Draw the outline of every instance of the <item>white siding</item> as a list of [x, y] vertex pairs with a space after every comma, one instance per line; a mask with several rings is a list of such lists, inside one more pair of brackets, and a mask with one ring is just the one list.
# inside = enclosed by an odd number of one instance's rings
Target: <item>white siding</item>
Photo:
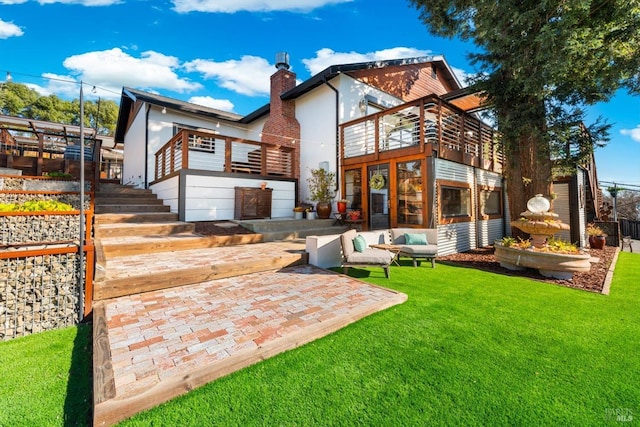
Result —
[[153, 193], [158, 196], [159, 199], [162, 199], [164, 205], [170, 206], [171, 212], [175, 213], [179, 213], [179, 177], [177, 176], [172, 177], [172, 178], [165, 180], [153, 185], [150, 187]]
[[138, 113], [124, 137], [124, 153], [122, 183], [128, 185], [132, 185], [140, 188], [144, 187], [144, 183], [145, 165], [144, 161], [145, 157], [145, 119], [146, 115], [144, 107]]
[[[198, 221], [229, 220], [234, 218], [235, 200], [235, 187], [258, 187], [261, 181], [251, 179], [194, 175], [187, 175], [185, 186], [185, 221]], [[266, 180], [268, 188], [273, 188], [271, 218], [285, 218], [293, 216], [293, 209], [295, 202], [295, 183], [287, 181], [272, 181]]]

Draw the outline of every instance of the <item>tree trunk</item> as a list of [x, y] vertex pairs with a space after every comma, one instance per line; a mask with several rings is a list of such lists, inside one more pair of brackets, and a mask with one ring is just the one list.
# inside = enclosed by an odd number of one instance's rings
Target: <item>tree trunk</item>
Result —
[[[506, 123], [513, 126], [519, 121], [519, 131], [512, 133], [507, 131], [504, 135], [505, 161], [505, 172], [507, 183], [507, 191], [511, 220], [517, 220], [522, 212], [527, 210], [526, 204], [529, 199], [537, 194], [541, 194], [550, 199], [552, 188], [552, 162], [550, 158], [549, 145], [545, 137], [546, 125], [544, 104], [538, 100], [528, 99], [528, 106], [532, 105], [525, 114], [511, 109], [502, 112], [502, 121], [499, 114], [499, 122]], [[526, 126], [526, 131], [522, 130], [522, 125]]]

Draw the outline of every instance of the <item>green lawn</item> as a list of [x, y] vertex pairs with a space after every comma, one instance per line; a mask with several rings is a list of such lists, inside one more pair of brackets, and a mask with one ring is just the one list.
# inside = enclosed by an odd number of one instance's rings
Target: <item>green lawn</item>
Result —
[[[615, 414], [633, 418], [635, 426], [640, 416], [640, 254], [620, 253], [610, 297], [538, 282], [439, 264], [436, 268], [392, 267], [390, 280], [385, 279], [381, 269], [351, 271], [369, 281], [407, 293], [408, 302], [371, 316], [329, 336], [226, 377], [122, 423], [126, 426], [191, 426], [214, 425], [230, 426], [387, 425], [568, 425], [583, 426], [620, 425]], [[68, 425], [62, 419], [83, 419], [89, 400], [78, 399], [90, 391], [90, 382], [85, 376], [67, 373], [71, 365], [87, 373], [87, 365], [75, 361], [78, 351], [87, 357], [88, 328], [80, 327], [0, 344], [0, 425]]]

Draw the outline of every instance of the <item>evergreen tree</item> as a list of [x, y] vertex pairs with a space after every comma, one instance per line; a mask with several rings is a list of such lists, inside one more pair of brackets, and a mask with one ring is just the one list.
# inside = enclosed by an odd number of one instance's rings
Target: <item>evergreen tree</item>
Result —
[[538, 193], [550, 196], [554, 161], [566, 169], [589, 158], [594, 147], [606, 142], [610, 125], [597, 121], [583, 129], [584, 106], [609, 100], [617, 90], [624, 88], [636, 92], [640, 91], [640, 0], [409, 0], [421, 12], [421, 19], [433, 34], [473, 41], [479, 51], [470, 54], [471, 63], [478, 67], [478, 74], [471, 82], [471, 88], [483, 92], [492, 108], [502, 139], [506, 160], [505, 170], [511, 215], [515, 219], [526, 207], [526, 200]]

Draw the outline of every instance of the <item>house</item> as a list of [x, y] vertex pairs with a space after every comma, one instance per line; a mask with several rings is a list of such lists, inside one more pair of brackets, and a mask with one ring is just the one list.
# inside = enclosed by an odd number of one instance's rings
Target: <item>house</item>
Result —
[[257, 214], [242, 212], [243, 189], [269, 188], [270, 218], [290, 218], [295, 205], [308, 200], [306, 182], [311, 169], [324, 168], [335, 172], [337, 177], [336, 198], [350, 199], [352, 209], [361, 209], [365, 229], [397, 227], [438, 227], [440, 254], [446, 254], [486, 246], [510, 232], [502, 171], [503, 161], [494, 130], [477, 117], [476, 112], [482, 108], [482, 97], [466, 92], [443, 57], [437, 56], [330, 66], [297, 86], [295, 74], [289, 69], [287, 54], [277, 54], [275, 73], [271, 77], [270, 103], [246, 116], [242, 116], [123, 87], [115, 141], [124, 144], [123, 182], [151, 189], [185, 221], [200, 221], [238, 219]]

